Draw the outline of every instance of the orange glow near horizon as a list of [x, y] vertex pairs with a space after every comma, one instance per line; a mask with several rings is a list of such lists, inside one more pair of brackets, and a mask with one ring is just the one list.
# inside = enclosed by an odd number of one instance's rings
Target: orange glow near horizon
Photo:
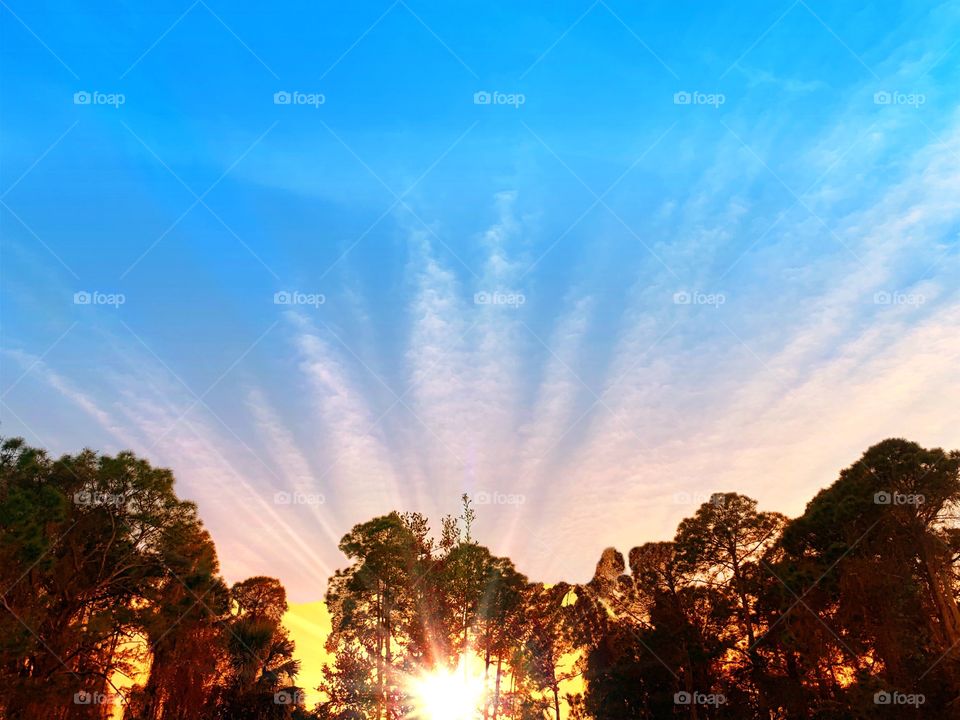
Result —
[[409, 684], [415, 703], [415, 717], [421, 720], [474, 720], [482, 711], [484, 691], [483, 676], [473, 671], [469, 663], [462, 659], [455, 670], [437, 669], [412, 679]]

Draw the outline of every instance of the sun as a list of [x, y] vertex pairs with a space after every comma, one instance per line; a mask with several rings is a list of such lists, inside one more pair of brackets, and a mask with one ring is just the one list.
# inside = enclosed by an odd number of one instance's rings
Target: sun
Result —
[[481, 715], [484, 689], [482, 678], [470, 673], [464, 662], [455, 670], [438, 669], [422, 675], [411, 682], [411, 688], [414, 699], [416, 717], [420, 720], [473, 720]]

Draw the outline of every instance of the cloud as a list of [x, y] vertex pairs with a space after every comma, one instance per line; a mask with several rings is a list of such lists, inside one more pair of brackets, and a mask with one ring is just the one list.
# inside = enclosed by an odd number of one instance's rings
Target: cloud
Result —
[[[652, 290], [649, 278], [638, 286], [613, 355], [601, 405], [595, 409], [578, 450], [543, 513], [550, 518], [564, 517], [562, 538], [585, 537], [603, 527], [610, 530], [582, 553], [571, 543], [563, 562], [587, 568], [595, 546], [619, 544], [623, 549], [644, 540], [669, 537], [678, 520], [696, 509], [673, 501], [678, 490], [701, 498], [716, 490], [736, 490], [757, 496], [765, 507], [798, 514], [814, 490], [830, 482], [869, 445], [889, 435], [908, 436], [928, 445], [956, 443], [949, 430], [960, 418], [960, 410], [935, 389], [956, 384], [960, 355], [960, 292], [949, 278], [956, 273], [957, 259], [948, 240], [960, 221], [960, 173], [949, 149], [958, 146], [956, 130], [942, 143], [936, 141], [916, 151], [881, 195], [862, 201], [853, 213], [822, 202], [818, 209], [834, 232], [807, 218], [785, 224], [743, 264], [748, 281], [730, 289], [727, 303], [719, 308], [672, 307]], [[811, 258], [811, 271], [793, 275], [793, 282], [771, 281], [791, 259], [786, 245], [801, 239], [829, 246], [830, 252]], [[856, 195], [854, 175], [840, 194], [846, 201]], [[653, 354], [644, 352], [663, 333]], [[638, 510], [643, 513], [642, 527], [634, 522]], [[558, 563], [544, 574], [560, 573]]]
[[[380, 421], [384, 412], [376, 413], [369, 406], [367, 394], [352, 375], [369, 372], [334, 333], [331, 328], [323, 328], [330, 339], [323, 339], [320, 331], [301, 318], [296, 321], [300, 328], [294, 340], [299, 356], [299, 367], [311, 392], [312, 403], [321, 429], [326, 436], [327, 457], [315, 481], [324, 487], [336, 488], [333, 499], [334, 505], [346, 511], [349, 517], [360, 518], [373, 512], [382, 513], [401, 505], [400, 485], [388, 451], [381, 437], [383, 430]], [[334, 351], [334, 341], [343, 352]]]
[[[118, 362], [103, 376], [104, 385], [97, 391], [110, 398], [109, 410], [60, 374], [49, 369], [44, 362], [23, 353], [15, 353], [30, 369], [30, 381], [43, 383], [69, 403], [79, 407], [125, 450], [130, 448], [156, 465], [175, 469], [178, 495], [198, 502], [201, 516], [217, 541], [223, 571], [232, 582], [254, 574], [298, 574], [311, 580], [315, 587], [323, 587], [330, 572], [335, 554], [328, 549], [322, 558], [309, 538], [314, 529], [307, 523], [296, 523], [275, 504], [268, 477], [280, 484], [272, 463], [265, 460], [208, 408], [196, 400], [171, 373], [137, 345], [125, 345], [117, 339], [114, 355]], [[297, 557], [277, 552], [278, 547], [297, 548]], [[273, 428], [274, 440], [282, 439], [279, 428]], [[259, 408], [261, 420], [266, 418], [263, 406]], [[277, 453], [290, 449], [274, 445]]]
[[[37, 378], [81, 410], [104, 430], [124, 448], [131, 448], [142, 444], [129, 431], [88, 393], [79, 389], [66, 377], [50, 368], [42, 358], [20, 350], [8, 350], [3, 352], [19, 363], [23, 369], [23, 374], [19, 380], [23, 380], [30, 376]], [[38, 438], [42, 443], [44, 438]]]
[[525, 290], [516, 286], [523, 263], [516, 252], [524, 229], [513, 213], [514, 193], [501, 193], [494, 198], [498, 218], [478, 239], [485, 258], [471, 288], [467, 287], [437, 258], [431, 235], [419, 231], [411, 234], [411, 333], [406, 356], [411, 380], [410, 411], [429, 450], [415, 450], [424, 455], [420, 477], [436, 491], [440, 482], [441, 496], [456, 497], [464, 490], [491, 489], [491, 483], [503, 484], [514, 471], [510, 466], [515, 454], [516, 426], [523, 389], [520, 362], [526, 337], [522, 320]]
[[[353, 524], [390, 510], [416, 509], [438, 517], [454, 509], [461, 492], [521, 493], [524, 505], [479, 507], [478, 535], [535, 578], [578, 580], [589, 576], [601, 548], [672, 536], [677, 521], [695, 509], [673, 497], [733, 489], [755, 495], [765, 507], [793, 513], [867, 446], [887, 435], [905, 435], [926, 444], [955, 445], [958, 342], [957, 232], [960, 227], [960, 118], [949, 93], [931, 94], [924, 108], [875, 106], [872, 94], [881, 89], [924, 92], [947, 67], [954, 11], [943, 6], [932, 16], [936, 38], [895, 28], [867, 59], [879, 77], [827, 86], [776, 66], [732, 72], [729, 102], [717, 113], [683, 107], [678, 126], [604, 198], [631, 223], [628, 230], [602, 206], [563, 236], [552, 225], [579, 213], [580, 187], [568, 177], [531, 176], [537, 158], [496, 124], [497, 153], [481, 159], [481, 172], [518, 153], [512, 189], [477, 202], [472, 175], [451, 191], [420, 191], [407, 201], [435, 225], [404, 227], [411, 213], [386, 214], [357, 250], [341, 235], [360, 231], [382, 212], [380, 190], [359, 164], [328, 175], [276, 173], [291, 159], [282, 153], [238, 166], [275, 200], [277, 248], [303, 238], [304, 218], [323, 217], [331, 245], [295, 254], [306, 280], [315, 269], [333, 301], [315, 312], [288, 315], [287, 333], [250, 356], [202, 402], [160, 361], [131, 339], [116, 319], [144, 312], [160, 333], [187, 326], [226, 340], [233, 324], [183, 324], [180, 304], [129, 305], [111, 315], [91, 314], [62, 301], [73, 293], [26, 243], [14, 253], [16, 332], [28, 338], [47, 335], [73, 312], [89, 331], [69, 335], [53, 354], [6, 350], [27, 376], [8, 402], [57, 448], [78, 440], [98, 448], [128, 447], [176, 471], [179, 494], [198, 501], [231, 580], [250, 574], [277, 574], [299, 600], [320, 596], [331, 569], [343, 563], [334, 541]], [[626, 121], [592, 100], [582, 126], [602, 130], [562, 153], [585, 179], [619, 174], [622, 158], [650, 127], [607, 136]], [[192, 384], [222, 358], [181, 338], [169, 343], [170, 363]], [[723, 294], [722, 305], [676, 304], [679, 291]], [[636, 96], [636, 103], [659, 135], [673, 121]], [[279, 505], [277, 491], [324, 495], [324, 503]], [[196, 288], [209, 310], [218, 306], [216, 282]], [[143, 267], [142, 298], [165, 285]], [[410, 167], [422, 165], [424, 142], [411, 151]], [[452, 202], [451, 218], [423, 211]], [[223, 278], [233, 309], [240, 293]], [[541, 130], [533, 102], [526, 122]], [[319, 193], [330, 203], [299, 205]], [[544, 238], [529, 218], [543, 218]], [[409, 262], [390, 262], [406, 250]]]
[[562, 450], [563, 442], [576, 427], [578, 398], [586, 393], [592, 403], [594, 399], [577, 374], [577, 369], [583, 349], [584, 338], [589, 328], [590, 318], [594, 303], [590, 296], [580, 296], [572, 300], [570, 310], [558, 319], [554, 331], [544, 344], [546, 358], [530, 420], [519, 429], [522, 445], [518, 475], [521, 490], [530, 491], [544, 480], [544, 471], [552, 466], [550, 461]]

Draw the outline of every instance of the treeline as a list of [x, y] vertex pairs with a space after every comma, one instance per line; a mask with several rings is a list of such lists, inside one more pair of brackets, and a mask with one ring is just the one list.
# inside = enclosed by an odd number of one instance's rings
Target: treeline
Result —
[[477, 716], [489, 720], [685, 718], [828, 719], [927, 717], [960, 717], [960, 528], [960, 453], [926, 449], [905, 440], [887, 440], [873, 447], [810, 502], [803, 515], [791, 521], [779, 513], [758, 511], [756, 501], [736, 493], [717, 493], [680, 524], [673, 541], [649, 543], [632, 549], [626, 559], [613, 548], [604, 552], [593, 580], [585, 585], [545, 585], [526, 582], [508, 559], [494, 557], [471, 538], [472, 511], [468, 502], [461, 520], [445, 519], [438, 544], [430, 539], [423, 516], [392, 514], [355, 527], [339, 546], [352, 562], [331, 581], [327, 601], [334, 618], [328, 649], [336, 659], [323, 688], [328, 699], [316, 711], [323, 720], [406, 718], [412, 707], [404, 680], [425, 667], [453, 667], [465, 654], [479, 658], [485, 692]]
[[482, 687], [475, 717], [487, 720], [613, 720], [641, 718], [836, 719], [923, 717], [960, 718], [960, 453], [928, 450], [906, 440], [887, 440], [871, 448], [811, 501], [798, 519], [758, 510], [755, 500], [732, 492], [715, 494], [679, 525], [674, 540], [603, 553], [592, 582], [580, 585], [532, 583], [507, 558], [497, 557], [473, 538], [474, 511], [466, 496], [461, 516], [444, 518], [436, 538], [423, 515], [395, 512], [355, 526], [339, 544], [349, 563], [330, 580], [325, 598], [333, 620], [320, 704], [308, 710], [297, 687], [294, 648], [279, 623], [287, 602], [278, 581], [257, 577], [228, 588], [217, 572], [216, 553], [191, 504], [176, 499], [170, 474], [126, 453], [111, 459], [88, 452], [54, 461], [19, 441], [7, 441], [0, 453], [0, 718], [103, 718], [106, 708], [81, 700], [109, 695], [114, 677], [131, 671], [147, 646], [150, 674], [129, 696], [123, 717], [129, 720], [312, 719], [319, 720], [390, 720], [418, 716], [415, 686], [425, 674], [462, 667]]
[[681, 716], [693, 718], [847, 718], [960, 717], [960, 596], [958, 506], [960, 502], [960, 453], [929, 449], [895, 438], [875, 445], [814, 498], [801, 516], [791, 521], [776, 513], [758, 512], [755, 501], [734, 493], [716, 494], [680, 525], [673, 542], [648, 543], [630, 551], [627, 566], [619, 553], [608, 550], [586, 592], [604, 606], [598, 633], [584, 639], [586, 691], [577, 702], [583, 716], [607, 719]]
[[[14, 438], [0, 444], [0, 710], [2, 720], [65, 720], [110, 717], [115, 703], [122, 701], [124, 720], [222, 720], [290, 718], [292, 707], [275, 701], [299, 692], [292, 684], [298, 669], [294, 648], [280, 622], [287, 605], [284, 587], [275, 579], [257, 576], [229, 587], [219, 575], [215, 546], [198, 518], [195, 506], [174, 495], [172, 474], [126, 452], [110, 458], [88, 451], [56, 460]], [[116, 684], [149, 668], [148, 680], [128, 693], [118, 694]]]

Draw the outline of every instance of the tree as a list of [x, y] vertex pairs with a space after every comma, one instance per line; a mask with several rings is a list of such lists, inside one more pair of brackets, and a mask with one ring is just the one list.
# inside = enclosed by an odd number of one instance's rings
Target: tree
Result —
[[573, 652], [573, 635], [568, 621], [572, 587], [564, 582], [553, 586], [533, 585], [527, 590], [524, 621], [527, 627], [525, 643], [526, 674], [532, 679], [537, 690], [547, 694], [552, 701], [552, 708], [555, 720], [560, 720], [560, 683], [569, 678], [562, 671], [563, 663]]
[[[807, 659], [800, 680], [805, 686], [817, 686], [817, 665], [829, 662], [841, 666], [833, 683], [842, 685], [852, 669], [858, 682], [843, 693], [851, 704], [858, 688], [915, 692], [922, 692], [931, 705], [953, 703], [960, 688], [958, 663], [956, 507], [960, 499], [960, 453], [928, 450], [905, 440], [891, 438], [868, 449], [858, 461], [841, 472], [838, 480], [817, 494], [800, 517], [787, 524], [781, 543], [782, 557], [776, 571], [795, 589], [779, 598], [781, 632], [793, 637]], [[830, 628], [811, 629], [803, 607], [795, 608], [793, 593], [802, 593], [803, 602]]]
[[758, 585], [759, 560], [778, 538], [786, 518], [778, 513], [756, 511], [756, 500], [735, 493], [717, 493], [699, 508], [694, 517], [682, 521], [676, 534], [675, 545], [681, 567], [707, 585], [728, 590], [736, 596], [737, 611], [750, 649], [756, 645], [756, 625], [752, 597]]
[[381, 693], [376, 683], [375, 668], [366, 653], [356, 647], [346, 646], [336, 653], [332, 663], [324, 668], [324, 679], [321, 688], [326, 696], [317, 709], [321, 720], [364, 720], [376, 713], [381, 702]]
[[[267, 719], [292, 717], [290, 705], [276, 703], [275, 693], [290, 688], [297, 670], [293, 646], [279, 622], [287, 604], [281, 584], [269, 578], [253, 578], [228, 590], [219, 575], [215, 546], [198, 518], [195, 506], [176, 497], [173, 474], [125, 451], [113, 457], [87, 450], [55, 460], [15, 438], [0, 442], [0, 716], [5, 720], [104, 718], [110, 716], [114, 699], [123, 703], [126, 720], [211, 720], [218, 717]], [[148, 663], [148, 681], [123, 697], [114, 687], [114, 679]]]
[[286, 593], [279, 581], [273, 578], [258, 576], [236, 584], [230, 590], [232, 613], [224, 622], [224, 631], [227, 653], [223, 682], [219, 685], [213, 697], [214, 717], [224, 720], [283, 720], [290, 717], [302, 694], [294, 683], [300, 663], [294, 659], [294, 645], [280, 621], [287, 609]]
[[114, 674], [129, 670], [130, 651], [127, 643], [141, 630], [144, 612], [169, 574], [172, 549], [177, 546], [176, 536], [199, 525], [195, 506], [175, 497], [172, 474], [126, 452], [110, 457], [86, 451], [54, 461], [16, 438], [4, 442], [0, 454], [0, 553], [3, 557], [3, 615], [0, 619], [0, 671], [7, 691], [0, 700], [7, 717], [88, 717], [105, 712]]
[[159, 584], [141, 615], [142, 632], [148, 644], [150, 670], [146, 684], [129, 696], [125, 715], [126, 720], [199, 720], [204, 717], [212, 691], [220, 675], [220, 669], [226, 661], [222, 622], [229, 613], [229, 591], [219, 575], [215, 547], [207, 532], [196, 526], [184, 526], [179, 533], [171, 533], [170, 542], [174, 545], [165, 551], [169, 572], [167, 577]]
[[761, 715], [768, 716], [765, 688], [767, 679], [763, 659], [757, 647], [758, 636], [756, 602], [768, 580], [768, 570], [761, 566], [761, 560], [778, 539], [786, 518], [777, 512], [757, 512], [755, 500], [736, 493], [715, 493], [693, 516], [680, 522], [674, 543], [680, 568], [705, 586], [716, 590], [728, 599], [734, 611], [737, 625], [735, 632], [744, 640], [733, 645], [735, 652], [743, 659], [745, 676], [753, 683]]
[[[354, 562], [348, 568], [338, 571], [329, 583], [326, 599], [332, 618], [332, 631], [326, 647], [332, 653], [362, 651], [373, 663], [377, 692], [375, 719], [393, 717], [399, 710], [397, 649], [399, 639], [407, 638], [414, 607], [409, 589], [423, 580], [422, 546], [417, 536], [396, 512], [354, 527], [340, 542], [340, 550]], [[333, 688], [333, 694], [344, 696], [344, 691]]]
[[[960, 527], [960, 455], [894, 438], [873, 446], [791, 522], [737, 493], [718, 494], [681, 523], [672, 542], [648, 542], [623, 555], [611, 547], [603, 552], [592, 581], [579, 585], [530, 583], [509, 558], [495, 556], [473, 536], [474, 511], [467, 497], [460, 518], [445, 517], [436, 541], [423, 514], [391, 513], [354, 526], [339, 543], [349, 562], [330, 579], [326, 597], [332, 620], [321, 702], [312, 714], [303, 707], [294, 645], [282, 624], [288, 601], [281, 581], [260, 575], [228, 586], [219, 574], [216, 550], [193, 505], [176, 497], [172, 474], [129, 453], [107, 456], [88, 451], [55, 459], [17, 439], [0, 444], [0, 720], [105, 720], [116, 674], [149, 664], [149, 678], [125, 697], [124, 720], [399, 720], [413, 712], [411, 677], [454, 669], [463, 658], [476, 658], [483, 666], [484, 698], [475, 713], [487, 720], [562, 720], [600, 720], [645, 718], [831, 720], [902, 717], [919, 707], [924, 715], [960, 719]], [[583, 691], [564, 692], [578, 675]]]
[[[528, 586], [527, 578], [516, 570], [512, 562], [505, 558], [491, 557], [485, 572], [483, 596], [478, 608], [478, 636], [484, 664], [484, 685], [486, 701], [484, 705], [484, 718], [492, 713], [494, 720], [498, 717], [503, 682], [504, 666], [523, 635], [525, 590]], [[493, 689], [491, 698], [489, 675], [495, 658], [496, 663]]]

